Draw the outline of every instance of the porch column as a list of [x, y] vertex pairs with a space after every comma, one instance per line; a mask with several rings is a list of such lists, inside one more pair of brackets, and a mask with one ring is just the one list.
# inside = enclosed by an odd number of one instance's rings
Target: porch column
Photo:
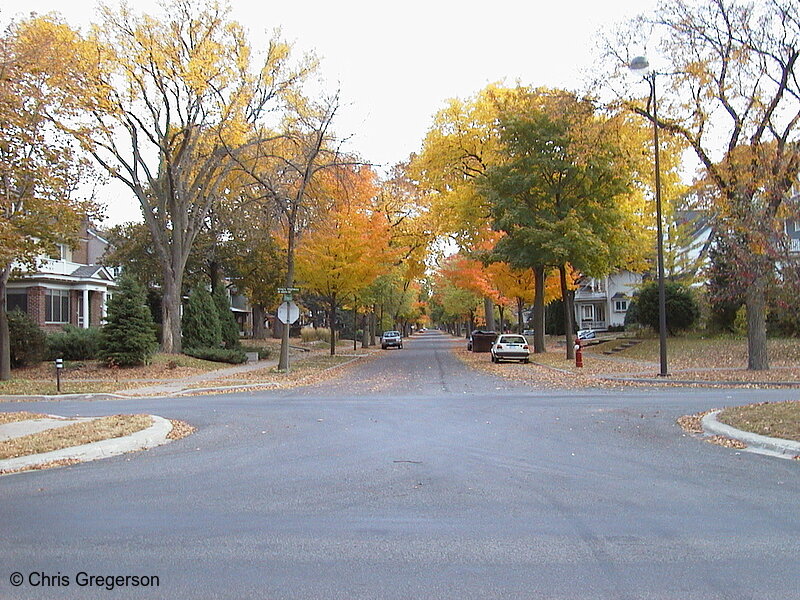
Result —
[[83, 306], [83, 321], [82, 326], [84, 329], [89, 328], [90, 305], [89, 302], [89, 290], [84, 288], [82, 292], [83, 294], [82, 300]]
[[104, 324], [107, 316], [107, 308], [108, 294], [105, 290], [101, 292], [101, 320]]

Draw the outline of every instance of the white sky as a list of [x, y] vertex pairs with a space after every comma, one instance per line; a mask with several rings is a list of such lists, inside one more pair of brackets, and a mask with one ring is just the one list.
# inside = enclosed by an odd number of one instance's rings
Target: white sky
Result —
[[[279, 1], [231, 0], [233, 17], [249, 29], [253, 43], [266, 39], [265, 33], [279, 26], [285, 39], [294, 43], [297, 51], [314, 50], [322, 60], [321, 71], [332, 91], [340, 87], [343, 106], [336, 129], [340, 136], [353, 136], [349, 146], [366, 160], [389, 167], [418, 150], [433, 117], [448, 98], [470, 96], [489, 83], [498, 81], [574, 89], [581, 87], [581, 73], [592, 65], [596, 31], [653, 8], [656, 0], [495, 0], [488, 2], [441, 0], [405, 0], [394, 3], [362, 0], [285, 0]], [[0, 0], [0, 21], [31, 12], [59, 11], [70, 25], [82, 27], [94, 20], [95, 4], [85, 0]], [[107, 225], [140, 218], [138, 208], [124, 189], [112, 185], [99, 198], [109, 206]], [[157, 13], [155, 0], [129, 0], [129, 5], [137, 12]]]

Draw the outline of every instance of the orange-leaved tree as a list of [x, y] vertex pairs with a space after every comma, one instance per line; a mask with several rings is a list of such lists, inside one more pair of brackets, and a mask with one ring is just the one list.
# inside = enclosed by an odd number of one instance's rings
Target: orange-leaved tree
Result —
[[329, 212], [304, 237], [298, 247], [296, 259], [297, 279], [303, 289], [319, 294], [327, 303], [332, 331], [330, 353], [335, 355], [335, 335], [336, 309], [344, 302], [356, 296], [389, 268], [391, 258], [385, 222], [379, 214], [371, 210], [370, 197], [365, 197], [370, 191], [370, 187], [362, 184], [364, 179], [374, 178], [372, 171], [365, 167], [347, 169], [342, 182], [351, 181], [353, 186], [344, 185], [340, 191], [357, 193], [337, 198]]

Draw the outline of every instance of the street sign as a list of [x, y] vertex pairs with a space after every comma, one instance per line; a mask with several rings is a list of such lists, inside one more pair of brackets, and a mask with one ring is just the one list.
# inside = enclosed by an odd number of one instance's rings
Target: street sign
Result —
[[298, 320], [300, 314], [299, 307], [293, 302], [288, 301], [282, 303], [279, 307], [277, 313], [278, 319], [285, 324], [291, 324]]
[[281, 294], [291, 294], [300, 290], [296, 287], [291, 287], [289, 288], [279, 288], [278, 287], [277, 292]]

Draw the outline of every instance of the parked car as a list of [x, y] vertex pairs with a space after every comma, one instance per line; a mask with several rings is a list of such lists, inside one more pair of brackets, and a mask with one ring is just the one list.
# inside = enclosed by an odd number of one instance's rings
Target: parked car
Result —
[[491, 358], [493, 363], [498, 363], [504, 360], [518, 360], [524, 363], [529, 363], [530, 358], [530, 349], [527, 341], [524, 336], [516, 334], [505, 334], [499, 336], [495, 341], [491, 349]]
[[583, 330], [578, 330], [577, 335], [578, 339], [582, 340], [595, 339], [596, 337], [596, 332], [591, 329], [585, 329]]
[[522, 335], [527, 336], [531, 336], [535, 335], [535, 331], [532, 329], [527, 329], [523, 331]]
[[403, 346], [401, 333], [398, 331], [385, 331], [381, 337], [381, 345], [382, 349], [386, 349], [392, 347], [396, 347], [402, 350]]

